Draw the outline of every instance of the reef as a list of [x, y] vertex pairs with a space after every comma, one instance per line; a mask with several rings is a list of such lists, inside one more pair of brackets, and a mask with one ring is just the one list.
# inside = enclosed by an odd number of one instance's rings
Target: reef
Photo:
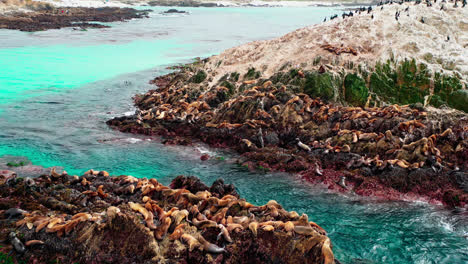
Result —
[[127, 21], [136, 18], [146, 18], [151, 10], [138, 10], [130, 8], [105, 7], [101, 8], [71, 7], [54, 7], [45, 3], [43, 6], [37, 7], [34, 11], [26, 12], [17, 12], [0, 15], [0, 29], [8, 29], [32, 32], [37, 31], [42, 31], [52, 29], [58, 29], [66, 27], [71, 27], [83, 30], [87, 28], [108, 28], [109, 26], [98, 22], [104, 22]]
[[[341, 83], [342, 90], [325, 89], [316, 83], [327, 83], [331, 86], [338, 81], [325, 73], [298, 70], [278, 72], [270, 78], [262, 78], [262, 73], [252, 68], [242, 76], [236, 72], [227, 74], [210, 87], [208, 74], [203, 71], [207, 58], [183, 68], [177, 72], [156, 78], [151, 82], [160, 88], [135, 96], [134, 101], [137, 108], [135, 115], [115, 118], [107, 122], [110, 126], [125, 132], [162, 136], [165, 143], [189, 145], [196, 139], [215, 147], [228, 147], [236, 150], [242, 155], [238, 162], [243, 166], [296, 173], [312, 182], [323, 183], [331, 189], [368, 196], [376, 196], [388, 199], [421, 199], [450, 206], [466, 206], [468, 201], [467, 185], [468, 145], [468, 114], [449, 108], [439, 109], [421, 104], [370, 106], [371, 98], [356, 75], [348, 75]], [[343, 105], [331, 99], [338, 95], [345, 98]], [[346, 102], [353, 102], [357, 106], [345, 106]]]
[[54, 167], [50, 173], [35, 177], [17, 177], [15, 172], [7, 173], [0, 172], [0, 231], [1, 241], [0, 258], [16, 263], [117, 263], [328, 263], [335, 263], [331, 243], [324, 230], [305, 215], [287, 211], [273, 199], [263, 206], [256, 206], [239, 197], [233, 185], [226, 184], [219, 178], [210, 188], [195, 177], [177, 176], [167, 188], [155, 179], [137, 178], [125, 175], [111, 176], [107, 172], [90, 170], [81, 176], [69, 175], [64, 171], [59, 173]]

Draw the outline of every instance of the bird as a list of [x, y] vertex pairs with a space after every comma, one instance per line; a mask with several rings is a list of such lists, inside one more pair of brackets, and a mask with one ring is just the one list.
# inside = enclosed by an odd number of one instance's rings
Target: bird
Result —
[[321, 176], [323, 175], [320, 165], [316, 162], [315, 163], [315, 172], [316, 174]]
[[312, 151], [311, 150], [311, 148], [305, 144], [301, 142], [299, 138], [296, 138], [297, 144], [298, 147], [308, 152]]
[[339, 185], [345, 189], [349, 189], [348, 188], [346, 184], [346, 178], [345, 176], [341, 176], [339, 181], [338, 184]]

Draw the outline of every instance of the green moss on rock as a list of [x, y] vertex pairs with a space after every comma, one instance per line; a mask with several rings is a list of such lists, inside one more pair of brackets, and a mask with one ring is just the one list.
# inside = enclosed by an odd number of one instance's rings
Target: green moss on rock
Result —
[[204, 81], [206, 79], [207, 75], [204, 71], [200, 70], [195, 74], [195, 75], [191, 77], [189, 81], [193, 83], [200, 83]]
[[344, 81], [345, 93], [345, 100], [349, 103], [356, 106], [364, 106], [367, 100], [369, 92], [363, 79], [362, 78], [355, 74], [347, 74]]
[[452, 92], [448, 101], [449, 106], [450, 106], [456, 109], [461, 110], [468, 113], [468, 90], [464, 89], [462, 89]]
[[261, 75], [262, 74], [258, 71], [255, 71], [255, 68], [251, 67], [253, 68], [249, 68], [247, 73], [244, 75], [244, 79], [247, 80], [251, 80], [259, 78]]
[[402, 104], [423, 103], [424, 101], [424, 97], [429, 94], [430, 86], [430, 73], [425, 64], [421, 64], [417, 65], [415, 59], [411, 60], [405, 60], [400, 63], [396, 69], [393, 63], [390, 60], [383, 64], [379, 63], [376, 64], [375, 71], [371, 74], [369, 86], [370, 91], [374, 92], [383, 100], [390, 103]]
[[332, 75], [328, 73], [320, 74], [317, 72], [308, 72], [305, 77], [305, 83], [303, 89], [304, 93], [305, 93], [312, 97], [319, 97], [325, 100], [329, 100], [333, 99], [334, 95], [334, 86], [333, 79]]

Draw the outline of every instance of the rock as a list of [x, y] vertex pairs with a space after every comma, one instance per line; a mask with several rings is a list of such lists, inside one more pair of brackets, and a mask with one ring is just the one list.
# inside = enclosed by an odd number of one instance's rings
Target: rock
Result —
[[346, 101], [352, 105], [357, 106], [364, 106], [367, 100], [368, 94], [368, 90], [364, 81], [360, 77], [355, 74], [349, 74], [345, 76], [344, 85], [345, 91], [344, 96]]
[[236, 197], [239, 197], [238, 193], [237, 193], [235, 188], [233, 184], [225, 184], [223, 179], [221, 177], [214, 182], [210, 188], [210, 192], [214, 193], [212, 194], [217, 194], [217, 196], [222, 197], [226, 195], [232, 195]]
[[169, 10], [162, 12], [166, 14], [179, 13], [188, 13], [188, 12], [181, 10], [173, 9], [169, 9]]
[[[26, 260], [34, 260], [39, 263], [49, 263], [59, 256], [68, 262], [88, 263], [93, 262], [112, 263], [116, 262], [129, 263], [272, 263], [333, 263], [332, 245], [324, 230], [320, 227], [307, 222], [300, 228], [301, 232], [289, 232], [280, 227], [269, 226], [266, 222], [283, 223], [297, 221], [298, 215], [285, 210], [274, 200], [265, 205], [256, 206], [238, 196], [233, 185], [226, 184], [220, 179], [216, 180], [210, 189], [196, 177], [179, 176], [170, 183], [175, 189], [164, 186], [154, 179], [140, 179], [124, 175], [113, 177], [98, 173], [77, 176], [79, 184], [70, 182], [68, 177], [50, 177], [46, 175], [31, 180], [36, 183], [32, 187], [20, 180], [11, 185], [0, 184], [0, 205], [21, 204], [29, 209], [22, 219], [12, 219], [24, 214], [21, 209], [12, 208], [0, 215], [0, 233], [9, 234], [9, 241], [18, 254], [12, 254], [13, 262], [22, 262]], [[245, 225], [226, 223], [226, 218], [241, 219]], [[131, 189], [131, 193], [121, 191]]]
[[203, 154], [200, 158], [200, 160], [205, 161], [209, 159], [211, 157], [207, 154]]
[[467, 172], [457, 171], [455, 172], [453, 172], [452, 175], [455, 179], [457, 183], [464, 191], [468, 193], [468, 174]]
[[[138, 10], [130, 8], [106, 7], [97, 8], [75, 7], [52, 7], [51, 5], [50, 10], [40, 10], [7, 16], [0, 16], [0, 28], [12, 29], [31, 32], [66, 27], [72, 27], [84, 29], [89, 28], [107, 28], [108, 26], [92, 22], [97, 21], [102, 22], [125, 21], [135, 18], [142, 18], [147, 17], [147, 15], [150, 10]], [[47, 24], [43, 22], [47, 20]]]
[[265, 143], [268, 144], [274, 145], [278, 145], [280, 142], [278, 135], [276, 132], [267, 132], [264, 138], [265, 139]]

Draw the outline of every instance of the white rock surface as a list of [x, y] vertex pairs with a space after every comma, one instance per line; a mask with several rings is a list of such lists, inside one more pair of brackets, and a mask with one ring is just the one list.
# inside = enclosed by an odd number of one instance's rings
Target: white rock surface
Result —
[[[211, 58], [209, 63], [205, 66], [207, 71], [214, 77], [213, 84], [226, 73], [233, 72], [245, 73], [250, 66], [263, 71], [263, 77], [269, 77], [287, 63], [303, 69], [314, 68], [312, 61], [320, 55], [322, 64], [343, 65], [350, 61], [359, 64], [372, 66], [379, 61], [384, 62], [393, 56], [400, 61], [406, 58], [414, 58], [419, 62], [427, 64], [430, 69], [449, 74], [456, 74], [467, 82], [468, 72], [468, 6], [464, 8], [454, 8], [452, 3], [444, 3], [445, 10], [441, 10], [441, 3], [439, 1], [431, 7], [421, 4], [410, 3], [386, 5], [382, 9], [376, 6], [370, 15], [366, 12], [343, 19], [341, 15], [334, 20], [300, 29], [273, 40], [257, 41], [229, 49], [220, 54]], [[321, 48], [325, 43], [338, 47], [351, 47], [358, 51], [358, 56], [347, 53], [337, 55]], [[401, 12], [399, 20], [394, 19], [397, 11]], [[403, 11], [409, 7], [409, 12]], [[425, 22], [420, 22], [423, 17]], [[446, 40], [449, 35], [451, 40]], [[223, 62], [218, 66], [219, 61]]]

